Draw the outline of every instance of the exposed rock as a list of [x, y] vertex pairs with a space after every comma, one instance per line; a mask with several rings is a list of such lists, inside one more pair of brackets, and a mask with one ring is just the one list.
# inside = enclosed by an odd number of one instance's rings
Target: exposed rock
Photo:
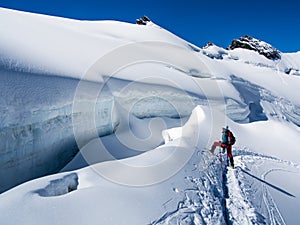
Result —
[[150, 22], [151, 21], [148, 17], [144, 15], [142, 18], [142, 20], [146, 22]]
[[286, 68], [284, 72], [289, 75], [293, 75], [300, 76], [300, 70], [292, 68]]
[[238, 48], [242, 48], [255, 51], [269, 59], [274, 60], [281, 59], [281, 55], [280, 51], [279, 51], [271, 45], [265, 42], [251, 37], [247, 35], [241, 37], [237, 40], [233, 40], [231, 44], [227, 49], [232, 50]]
[[136, 24], [141, 25], [147, 25], [148, 22], [152, 22], [151, 21], [148, 17], [144, 15], [142, 18], [136, 19]]
[[202, 47], [202, 49], [206, 49], [211, 46], [212, 46], [216, 45], [212, 42], [208, 41], [206, 45]]

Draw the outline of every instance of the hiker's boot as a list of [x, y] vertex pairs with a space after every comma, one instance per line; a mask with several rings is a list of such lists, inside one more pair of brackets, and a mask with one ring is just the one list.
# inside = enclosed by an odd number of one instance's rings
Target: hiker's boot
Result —
[[230, 158], [230, 167], [233, 168], [234, 168], [234, 162], [233, 158]]

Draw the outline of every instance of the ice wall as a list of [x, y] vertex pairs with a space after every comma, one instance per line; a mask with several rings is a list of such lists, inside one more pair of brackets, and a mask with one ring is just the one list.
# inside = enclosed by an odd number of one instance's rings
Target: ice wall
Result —
[[[111, 79], [103, 86], [98, 83], [79, 81], [75, 79], [41, 75], [37, 75], [30, 73], [6, 71], [2, 69], [0, 79], [1, 94], [0, 103], [0, 192], [4, 191], [22, 182], [59, 171], [78, 153], [78, 143], [75, 138], [74, 132], [80, 139], [79, 148], [97, 136], [103, 136], [113, 133], [117, 128], [121, 117], [133, 115], [142, 119], [154, 117], [168, 117], [173, 118], [188, 117], [196, 106], [209, 104], [205, 96], [167, 86], [134, 82], [117, 79]], [[247, 105], [238, 101], [227, 99], [227, 115], [239, 122], [248, 117], [249, 112]], [[210, 104], [219, 105], [224, 103], [220, 100], [211, 100]]]
[[[59, 171], [64, 165], [74, 157], [78, 150], [73, 131], [73, 124], [72, 120], [81, 121], [77, 126], [82, 128], [83, 133], [87, 132], [90, 128], [86, 126], [85, 121], [90, 119], [90, 114], [86, 113], [74, 114], [72, 110], [75, 92], [78, 84], [78, 80], [55, 77], [48, 77], [2, 70], [0, 78], [1, 90], [0, 125], [0, 193], [18, 184], [31, 179]], [[104, 98], [98, 98], [94, 105], [95, 123], [99, 136], [112, 133], [117, 122], [112, 118], [113, 100], [111, 94]], [[88, 83], [89, 89], [92, 93], [98, 87], [92, 83]], [[81, 102], [86, 102], [83, 96]], [[88, 141], [89, 137], [85, 139]]]

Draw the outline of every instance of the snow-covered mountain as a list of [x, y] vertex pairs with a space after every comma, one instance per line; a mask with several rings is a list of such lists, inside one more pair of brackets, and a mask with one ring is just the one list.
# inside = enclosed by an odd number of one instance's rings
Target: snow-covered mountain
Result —
[[[297, 224], [299, 217], [296, 212], [300, 205], [299, 161], [300, 155], [297, 146], [300, 135], [300, 101], [297, 94], [300, 83], [300, 53], [283, 53], [267, 43], [248, 36], [233, 41], [227, 50], [212, 43], [200, 49], [148, 20], [144, 23], [132, 24], [114, 21], [80, 21], [15, 11], [1, 8], [0, 17], [3, 24], [0, 28], [0, 77], [1, 81], [0, 128], [0, 181], [0, 205], [1, 223], [8, 224]], [[221, 128], [228, 125], [238, 139], [233, 149], [235, 170], [226, 168], [226, 155], [216, 151], [214, 155], [208, 151], [213, 143], [221, 138]]]

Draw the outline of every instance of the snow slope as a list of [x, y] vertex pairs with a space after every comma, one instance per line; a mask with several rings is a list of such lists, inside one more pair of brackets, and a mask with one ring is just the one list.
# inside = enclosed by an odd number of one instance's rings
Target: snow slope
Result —
[[[188, 131], [195, 134], [183, 135], [175, 140], [139, 156], [119, 161], [113, 161], [102, 163], [76, 171], [52, 176], [27, 183], [26, 187], [13, 189], [1, 195], [1, 211], [7, 210], [8, 214], [4, 215], [3, 220], [10, 224], [23, 222], [23, 224], [36, 223], [51, 224], [56, 223], [73, 224], [92, 223], [96, 222], [102, 224], [138, 224], [161, 223], [167, 215], [179, 214], [186, 209], [188, 202], [182, 201], [187, 197], [185, 193], [191, 192], [191, 196], [195, 197], [190, 189], [198, 179], [198, 164], [202, 157], [201, 151], [194, 147], [198, 138], [199, 133], [194, 128], [207, 123], [205, 111], [198, 107], [184, 127]], [[215, 190], [211, 190], [204, 199], [209, 204], [218, 210], [213, 217], [209, 215], [213, 209], [203, 207], [203, 214], [198, 216], [191, 214], [190, 219], [197, 220], [202, 216], [205, 221], [218, 224], [223, 221], [221, 202], [218, 198], [214, 199]], [[178, 163], [187, 157], [192, 162], [183, 166], [177, 174], [176, 168]], [[39, 204], [40, 212], [37, 216], [34, 212], [28, 214], [28, 204], [34, 208]], [[217, 177], [212, 181], [207, 180], [208, 184], [217, 183], [219, 195], [223, 195], [220, 185], [220, 181]], [[128, 186], [129, 182], [152, 183], [153, 185], [139, 187], [134, 185]], [[160, 183], [161, 176], [165, 178], [167, 172], [171, 172], [171, 178]], [[205, 133], [199, 139], [199, 145], [207, 139], [209, 134]], [[216, 164], [215, 172], [217, 176], [221, 175], [221, 171]], [[113, 177], [116, 182], [124, 182], [128, 185], [123, 185], [110, 181]], [[112, 210], [116, 213], [122, 215], [121, 217], [111, 214]], [[111, 175], [112, 170], [119, 173]], [[18, 204], [21, 200], [25, 205]], [[71, 188], [75, 190], [68, 194]], [[181, 217], [175, 219], [180, 221]]]
[[181, 39], [152, 23], [147, 26], [141, 26], [115, 21], [80, 21], [62, 18], [40, 15], [1, 8], [0, 19], [6, 23], [0, 28], [1, 36], [0, 42], [1, 54], [1, 64], [6, 67], [26, 71], [59, 75], [80, 78], [89, 67], [99, 58], [119, 46], [140, 41], [153, 41], [166, 42], [182, 46], [188, 49], [188, 44]]
[[[300, 53], [282, 53], [279, 60], [270, 60], [254, 51], [243, 49], [227, 50], [214, 45], [201, 49], [181, 39], [151, 22], [144, 26], [112, 21], [79, 21], [33, 14], [4, 9], [0, 9], [0, 21], [5, 21], [1, 27], [0, 48], [1, 110], [0, 123], [0, 167], [1, 191], [9, 190], [0, 195], [0, 208], [1, 220], [6, 224], [223, 224], [297, 224], [299, 217], [295, 211], [300, 204], [298, 183], [300, 154], [297, 148], [299, 138], [300, 112], [298, 95], [300, 63]], [[238, 140], [234, 148], [236, 170], [227, 169], [225, 155], [220, 155], [217, 150], [213, 156], [208, 150], [213, 142], [220, 139], [221, 127], [229, 125]], [[10, 188], [29, 179], [30, 181], [14, 188]], [[56, 174], [31, 180], [52, 173]]]
[[[236, 170], [229, 170], [226, 176], [225, 156], [221, 164], [218, 156], [213, 156], [204, 148], [209, 137], [210, 109], [197, 107], [188, 122], [183, 126], [181, 135], [173, 129], [167, 131], [171, 139], [166, 140], [166, 144], [141, 155], [126, 159], [101, 163], [75, 171], [54, 175], [30, 182], [4, 193], [0, 197], [2, 203], [0, 207], [1, 212], [5, 212], [2, 217], [6, 224], [14, 224], [19, 223], [30, 224], [73, 224], [92, 223], [96, 221], [101, 224], [174, 224], [178, 223], [197, 224], [225, 224], [229, 221], [235, 224], [281, 224], [285, 221], [296, 221], [298, 217], [292, 217], [289, 211], [281, 214], [278, 207], [291, 204], [295, 207], [299, 204], [298, 191], [293, 191], [291, 180], [284, 184], [273, 179], [265, 180], [265, 176], [271, 172], [274, 176], [278, 172], [286, 171], [293, 181], [299, 174], [299, 164], [243, 149], [235, 151]], [[229, 122], [230, 126], [237, 130], [241, 130], [244, 125], [240, 125]], [[188, 156], [188, 163], [181, 164], [182, 160]], [[281, 198], [280, 202], [276, 204], [272, 198]], [[262, 139], [268, 139], [268, 133], [264, 132]], [[183, 166], [176, 171], [178, 164]], [[165, 180], [168, 175], [172, 175], [169, 179]], [[254, 148], [259, 149], [258, 143]], [[39, 214], [35, 213], [38, 207]], [[274, 150], [269, 154], [277, 152]], [[176, 165], [171, 165], [175, 161]]]

